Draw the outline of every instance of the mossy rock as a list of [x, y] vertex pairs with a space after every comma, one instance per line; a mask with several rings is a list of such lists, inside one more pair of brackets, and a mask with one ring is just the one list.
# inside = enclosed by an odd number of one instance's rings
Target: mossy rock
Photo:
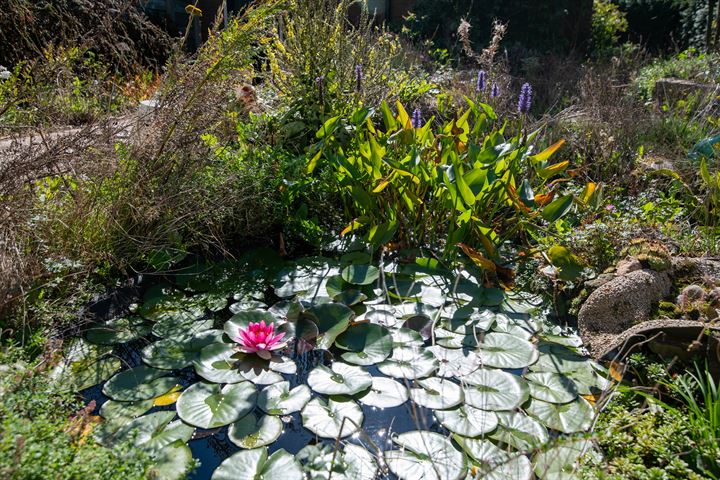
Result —
[[624, 255], [628, 256], [632, 256], [638, 259], [644, 267], [660, 272], [669, 270], [672, 266], [672, 260], [670, 251], [660, 242], [642, 238], [638, 238], [631, 241], [630, 245], [624, 250]]

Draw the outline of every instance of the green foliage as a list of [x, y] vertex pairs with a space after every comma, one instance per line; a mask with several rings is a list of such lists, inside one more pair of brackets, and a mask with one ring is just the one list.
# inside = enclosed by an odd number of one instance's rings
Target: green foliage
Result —
[[696, 23], [700, 24], [699, 28], [705, 31], [701, 21], [697, 22], [692, 22], [692, 14], [698, 7], [702, 8], [704, 2], [699, 2], [692, 0], [614, 0], [627, 15], [629, 28], [628, 33], [631, 40], [642, 44], [653, 50], [670, 50], [679, 44], [684, 47], [688, 46], [690, 38], [696, 28]]
[[676, 410], [660, 408], [659, 406], [642, 407], [638, 396], [632, 393], [625, 393], [613, 399], [600, 416], [594, 432], [599, 447], [604, 455], [604, 459], [594, 464], [591, 458], [587, 460], [591, 465], [586, 464], [580, 473], [580, 477], [587, 480], [653, 480], [657, 479], [680, 480], [700, 480], [704, 478], [694, 470], [687, 457], [688, 452], [692, 452], [696, 448], [686, 416]]
[[634, 82], [636, 90], [641, 97], [646, 100], [652, 100], [656, 81], [662, 78], [670, 77], [706, 83], [714, 83], [720, 80], [720, 56], [716, 53], [704, 53], [692, 48], [666, 58], [659, 58], [649, 65], [639, 70]]
[[47, 381], [47, 373], [42, 371], [40, 367], [31, 367], [25, 364], [13, 348], [0, 354], [0, 361], [3, 365], [0, 374], [0, 471], [0, 477], [10, 480], [26, 480], [42, 478], [65, 479], [127, 480], [147, 478], [146, 473], [150, 463], [147, 455], [127, 444], [110, 449], [99, 446], [83, 432], [83, 425], [90, 425], [91, 419], [83, 414], [67, 419], [81, 407], [72, 395], [58, 393]]
[[609, 0], [595, 0], [593, 6], [592, 29], [592, 34], [593, 52], [596, 56], [601, 57], [610, 55], [617, 49], [621, 34], [627, 31], [628, 27], [627, 19], [625, 15], [618, 7]]
[[[281, 28], [274, 31], [265, 53], [268, 58], [268, 73], [272, 86], [285, 102], [280, 110], [283, 114], [278, 120], [286, 142], [292, 142], [302, 150], [304, 144], [329, 116], [341, 114], [348, 115], [358, 104], [375, 104], [386, 98], [414, 100], [426, 93], [431, 87], [424, 72], [412, 65], [407, 50], [403, 48], [395, 35], [376, 25], [361, 4], [352, 0], [333, 1], [329, 0], [289, 1], [287, 12], [281, 18]], [[347, 19], [352, 10], [360, 10], [360, 15], [352, 22]], [[358, 65], [363, 70], [358, 84], [356, 69]]]
[[366, 108], [357, 109], [350, 118], [332, 117], [317, 133], [319, 141], [308, 164], [308, 172], [313, 172], [319, 165], [335, 171], [336, 185], [344, 200], [347, 213], [353, 219], [342, 233], [364, 232], [366, 239], [377, 246], [395, 239], [408, 246], [441, 245], [446, 237], [446, 249], [459, 243], [484, 239], [486, 252], [493, 257], [492, 243], [500, 243], [515, 233], [531, 229], [534, 224], [543, 221], [553, 223], [568, 213], [577, 204], [583, 206], [587, 203], [571, 194], [555, 196], [550, 190], [550, 180], [563, 175], [569, 162], [549, 163], [562, 141], [533, 156], [530, 142], [536, 134], [519, 133], [513, 136], [507, 132], [507, 125], [502, 125], [490, 105], [476, 104], [468, 99], [469, 108], [456, 118], [437, 128], [431, 119], [422, 125], [414, 125], [402, 104], [398, 102], [396, 115], [385, 102], [380, 108], [383, 126], [375, 126], [371, 117], [373, 110]]

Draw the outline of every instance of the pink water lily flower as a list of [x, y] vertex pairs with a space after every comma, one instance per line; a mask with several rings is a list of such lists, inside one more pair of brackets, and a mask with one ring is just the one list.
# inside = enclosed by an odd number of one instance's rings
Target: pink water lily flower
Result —
[[260, 357], [267, 360], [271, 358], [272, 354], [271, 352], [285, 347], [286, 343], [281, 341], [286, 333], [281, 333], [275, 334], [275, 326], [273, 321], [268, 324], [263, 321], [249, 324], [248, 328], [240, 328], [240, 337], [235, 339], [240, 345], [240, 350], [246, 353], [255, 353]]

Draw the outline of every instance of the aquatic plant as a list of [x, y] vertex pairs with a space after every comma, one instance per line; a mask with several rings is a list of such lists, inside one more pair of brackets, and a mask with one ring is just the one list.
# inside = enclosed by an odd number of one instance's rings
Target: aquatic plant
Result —
[[266, 324], [264, 320], [260, 322], [250, 323], [247, 328], [239, 328], [240, 336], [232, 339], [240, 344], [240, 350], [246, 353], [255, 353], [262, 358], [268, 360], [272, 357], [272, 352], [283, 348], [287, 345], [281, 341], [285, 335], [284, 331], [275, 335], [275, 326], [273, 321]]

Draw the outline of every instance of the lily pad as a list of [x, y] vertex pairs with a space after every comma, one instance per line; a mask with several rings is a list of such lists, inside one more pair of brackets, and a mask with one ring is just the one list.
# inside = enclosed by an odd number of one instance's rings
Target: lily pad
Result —
[[282, 421], [276, 416], [268, 415], [264, 415], [259, 418], [253, 413], [249, 413], [235, 422], [231, 424], [228, 433], [228, 437], [232, 443], [242, 448], [251, 449], [269, 445], [277, 440], [282, 433], [283, 429]]
[[395, 347], [392, 356], [377, 365], [377, 368], [385, 375], [396, 378], [411, 379], [415, 379], [427, 377], [433, 374], [437, 368], [439, 362], [429, 350], [410, 347]]
[[490, 369], [479, 369], [467, 376], [461, 377], [460, 380], [464, 387], [465, 401], [468, 405], [485, 410], [497, 411], [502, 410], [512, 410], [520, 406], [528, 399], [529, 393], [527, 382], [518, 376], [500, 370]]
[[521, 451], [527, 451], [538, 447], [545, 444], [548, 440], [548, 433], [545, 427], [533, 419], [520, 412], [506, 412], [496, 412], [499, 421], [497, 429], [490, 434], [490, 438], [512, 446]]
[[138, 417], [144, 414], [152, 408], [154, 399], [149, 399], [133, 402], [121, 402], [113, 400], [106, 401], [101, 407], [99, 412], [102, 417], [109, 421], [122, 422], [128, 421]]
[[461, 437], [455, 434], [454, 438], [463, 449], [467, 452], [470, 457], [479, 463], [477, 478], [492, 480], [532, 480], [532, 466], [527, 456], [517, 453], [510, 453], [501, 449], [488, 440], [480, 439], [472, 439]]
[[559, 405], [535, 399], [532, 399], [526, 410], [529, 415], [533, 416], [549, 428], [565, 433], [575, 433], [587, 431], [591, 427], [594, 414], [594, 409], [584, 398], [579, 397], [575, 400], [565, 404]]
[[455, 377], [460, 377], [468, 375], [478, 369], [481, 365], [480, 358], [473, 352], [467, 350], [446, 348], [438, 345], [427, 347], [438, 360], [439, 364], [436, 375], [446, 378]]
[[257, 403], [260, 408], [267, 413], [273, 415], [287, 415], [301, 410], [311, 398], [311, 393], [310, 388], [306, 385], [299, 385], [291, 390], [289, 381], [284, 381], [267, 386], [263, 389], [258, 396]]
[[147, 451], [152, 455], [159, 453], [162, 448], [178, 440], [184, 443], [190, 440], [194, 432], [195, 428], [179, 420], [171, 421], [175, 416], [175, 411], [159, 411], [133, 419], [124, 425], [110, 438], [106, 437], [102, 443], [108, 446], [133, 439], [134, 445]]
[[69, 391], [78, 392], [96, 385], [105, 381], [114, 375], [122, 367], [120, 359], [113, 357], [109, 357], [96, 360], [94, 356], [74, 360], [70, 357], [65, 359], [51, 371], [50, 376], [52, 382], [61, 391], [65, 392]]
[[457, 384], [448, 379], [441, 379], [436, 377], [433, 377], [422, 380], [417, 380], [417, 384], [423, 388], [410, 388], [410, 398], [416, 403], [421, 406], [432, 409], [447, 409], [458, 405], [463, 401], [464, 397], [462, 388]]
[[148, 477], [157, 480], [177, 480], [184, 477], [188, 472], [192, 459], [192, 453], [189, 447], [183, 442], [179, 440], [167, 446], [155, 455], [153, 464], [149, 469], [147, 473]]
[[531, 373], [525, 374], [525, 378], [529, 381], [528, 385], [530, 392], [530, 396], [536, 399], [559, 404], [570, 402], [578, 397], [578, 391], [573, 381], [566, 377], [555, 373], [541, 372]]
[[372, 378], [370, 374], [361, 367], [349, 365], [342, 362], [333, 362], [330, 368], [320, 365], [311, 371], [308, 376], [307, 381], [308, 385], [316, 392], [328, 395], [352, 395], [367, 389], [372, 383]]
[[373, 377], [371, 386], [369, 390], [357, 397], [362, 404], [378, 408], [391, 408], [399, 406], [403, 404], [408, 400], [409, 396], [407, 388], [396, 380], [384, 377]]
[[283, 449], [280, 449], [268, 456], [268, 447], [239, 451], [223, 461], [213, 473], [211, 480], [303, 480], [304, 476], [300, 466], [293, 456]]
[[342, 304], [334, 303], [328, 303], [314, 306], [304, 313], [317, 325], [320, 336], [317, 343], [317, 348], [327, 350], [332, 346], [337, 336], [344, 332], [348, 327], [351, 319], [355, 317], [355, 313], [348, 307]]
[[425, 431], [411, 431], [399, 435], [393, 440], [402, 450], [389, 450], [384, 452], [385, 460], [390, 470], [402, 480], [459, 480], [464, 477], [467, 469], [465, 454], [455, 449], [448, 439], [439, 434]]
[[388, 329], [379, 325], [368, 323], [362, 323], [350, 327], [335, 339], [335, 345], [342, 349], [350, 351], [341, 355], [343, 359], [349, 363], [366, 366], [373, 365], [386, 359], [392, 353], [392, 338]]
[[244, 382], [222, 386], [210, 383], [200, 382], [191, 386], [183, 392], [177, 402], [177, 413], [186, 422], [201, 428], [208, 429], [224, 426], [234, 422], [246, 415], [255, 407], [256, 393], [254, 385], [248, 382]]
[[156, 368], [169, 370], [180, 369], [193, 365], [194, 362], [200, 358], [200, 352], [206, 346], [221, 341], [223, 332], [219, 330], [207, 330], [190, 336], [179, 338], [169, 338], [160, 340], [149, 345], [142, 350], [143, 361], [149, 365]]
[[485, 434], [495, 429], [498, 424], [497, 416], [492, 412], [487, 411], [475, 408], [468, 405], [465, 405], [458, 408], [447, 410], [436, 410], [434, 413], [436, 417], [441, 423], [445, 427], [452, 432], [467, 437], [477, 437]]
[[360, 446], [352, 444], [346, 444], [341, 452], [329, 445], [308, 445], [302, 448], [295, 457], [304, 464], [304, 468], [313, 479], [320, 479], [331, 478], [337, 480], [374, 480], [377, 470], [377, 464], [372, 454]]
[[167, 371], [142, 365], [137, 367], [120, 372], [108, 380], [104, 385], [102, 390], [104, 394], [114, 400], [121, 401], [133, 401], [144, 400], [157, 397], [166, 393], [181, 382], [179, 379], [174, 377], [165, 377]]
[[89, 329], [86, 333], [86, 339], [92, 343], [102, 345], [115, 345], [129, 342], [148, 335], [151, 330], [151, 326], [146, 324], [142, 318], [136, 317], [122, 317], [109, 320], [103, 324]]
[[568, 441], [561, 441], [559, 444], [538, 453], [533, 460], [535, 473], [541, 480], [573, 480], [577, 479], [578, 461], [583, 454], [592, 449], [592, 441], [588, 439], [577, 439]]
[[354, 265], [350, 265], [344, 268], [341, 273], [342, 279], [351, 284], [356, 285], [369, 285], [378, 280], [380, 271], [377, 267], [370, 265], [364, 265], [356, 264]]
[[201, 350], [199, 358], [194, 361], [194, 366], [197, 374], [204, 379], [211, 382], [220, 383], [236, 383], [244, 381], [245, 378], [237, 367], [238, 360], [237, 358], [238, 352], [235, 346], [222, 342], [208, 345]]
[[523, 368], [534, 363], [538, 358], [538, 353], [533, 344], [527, 341], [508, 334], [491, 332], [485, 335], [477, 351], [484, 365], [498, 368], [511, 369]]
[[321, 438], [328, 438], [333, 439], [345, 437], [357, 431], [361, 426], [364, 418], [362, 410], [355, 402], [348, 398], [342, 397], [331, 397], [327, 403], [319, 398], [314, 398], [302, 409], [301, 414], [303, 426]]
[[548, 372], [567, 374], [582, 369], [589, 363], [589, 359], [574, 352], [567, 347], [552, 343], [543, 343], [538, 346], [538, 351], [540, 355], [538, 362], [531, 367], [531, 371]]
[[[226, 321], [223, 327], [224, 332], [232, 339], [236, 341], [240, 338], [240, 329], [246, 329], [250, 323], [258, 323], [263, 321], [267, 324], [273, 323], [277, 324], [278, 320], [273, 315], [267, 311], [261, 310], [248, 310], [244, 311], [241, 311], [233, 315], [230, 319]], [[286, 339], [282, 338], [284, 342]]]
[[167, 318], [157, 321], [152, 328], [152, 333], [161, 338], [180, 338], [199, 333], [213, 328], [214, 321], [210, 318], [206, 319], [202, 319], [188, 318], [179, 320], [172, 318]]

